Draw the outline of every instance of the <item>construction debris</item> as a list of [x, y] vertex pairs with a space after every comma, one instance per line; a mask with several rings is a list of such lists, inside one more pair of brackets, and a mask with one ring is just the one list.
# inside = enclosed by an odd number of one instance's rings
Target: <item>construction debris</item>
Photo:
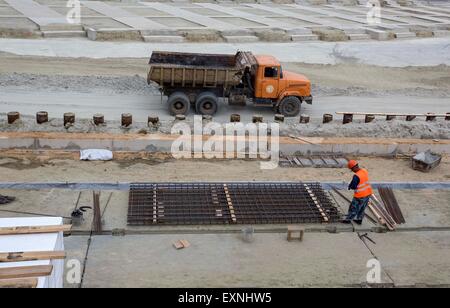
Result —
[[378, 190], [384, 204], [387, 210], [397, 224], [402, 224], [406, 223], [405, 219], [401, 210], [398, 203], [393, 191], [390, 187], [379, 187]]
[[434, 169], [441, 163], [442, 157], [441, 155], [434, 153], [433, 153], [429, 150], [425, 152], [423, 152], [418, 154], [412, 158], [412, 169], [424, 172], [428, 172]]

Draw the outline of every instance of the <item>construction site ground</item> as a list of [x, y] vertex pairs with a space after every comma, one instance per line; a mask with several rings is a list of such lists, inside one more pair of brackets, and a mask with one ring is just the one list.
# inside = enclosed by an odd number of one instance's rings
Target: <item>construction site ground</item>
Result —
[[[383, 11], [383, 25], [368, 30], [365, 19], [367, 9], [362, 5], [341, 5], [334, 1], [282, 1], [290, 4], [262, 3], [189, 3], [141, 1], [83, 1], [83, 25], [67, 26], [65, 2], [54, 0], [0, 0], [0, 174], [2, 183], [119, 183], [142, 182], [315, 181], [348, 183], [352, 177], [350, 170], [331, 168], [281, 168], [261, 170], [260, 161], [247, 159], [213, 160], [175, 160], [163, 147], [145, 144], [150, 138], [171, 142], [170, 130], [174, 122], [156, 85], [147, 85], [148, 60], [153, 50], [232, 54], [239, 50], [272, 55], [279, 59], [284, 69], [306, 75], [312, 82], [313, 105], [302, 104], [302, 113], [311, 116], [310, 124], [299, 124], [299, 117], [284, 120], [280, 133], [287, 142], [280, 144], [286, 148], [317, 149], [316, 141], [334, 139], [330, 147], [338, 150], [345, 144], [347, 158], [357, 159], [370, 173], [370, 182], [450, 182], [450, 122], [442, 117], [431, 122], [419, 117], [408, 123], [403, 116], [391, 121], [380, 115], [373, 123], [364, 123], [364, 116], [356, 116], [352, 124], [343, 125], [340, 112], [450, 113], [450, 11], [448, 3], [433, 4], [415, 1], [409, 6], [398, 6], [396, 1]], [[100, 199], [104, 232], [91, 236], [93, 213], [88, 210], [83, 224], [74, 227], [71, 235], [64, 239], [68, 259], [79, 259], [84, 270], [81, 284], [64, 283], [66, 287], [356, 287], [366, 285], [369, 259], [378, 258], [382, 268], [382, 286], [450, 287], [450, 190], [430, 187], [426, 189], [396, 189], [395, 193], [406, 220], [395, 232], [386, 232], [367, 220], [362, 224], [305, 224], [306, 232], [303, 242], [288, 242], [286, 238], [287, 224], [256, 225], [252, 243], [242, 238], [243, 225], [127, 226], [128, 190], [103, 190]], [[0, 205], [0, 217], [52, 215], [68, 218], [76, 207], [93, 205], [92, 186], [85, 189], [0, 189], [0, 194], [17, 197], [13, 203]], [[411, 170], [411, 156], [397, 149], [424, 149], [431, 146], [444, 152], [441, 164], [429, 173]], [[228, 123], [232, 114], [240, 114], [243, 123], [251, 122], [253, 115], [262, 115], [265, 122], [272, 122], [275, 114], [271, 108], [239, 107], [222, 104], [213, 121]], [[110, 162], [79, 161], [80, 144], [100, 147], [115, 143], [123, 146]], [[62, 126], [65, 112], [75, 112], [77, 122], [69, 128]], [[120, 118], [123, 113], [133, 114], [133, 125], [125, 129], [121, 127]], [[348, 202], [331, 191], [343, 215], [348, 209]], [[48, 111], [50, 122], [36, 125], [38, 111]], [[192, 245], [179, 251], [173, 247], [173, 241], [187, 239]], [[98, 113], [105, 115], [106, 125], [93, 126], [92, 116]], [[156, 128], [147, 127], [147, 116], [158, 116], [162, 123]], [[21, 119], [8, 125], [6, 113], [20, 111]], [[45, 17], [49, 15], [63, 23], [49, 26]], [[333, 114], [334, 122], [322, 124], [323, 114]], [[146, 146], [127, 152], [128, 140], [137, 141], [133, 146]], [[194, 112], [190, 111], [185, 122], [192, 124]], [[31, 10], [18, 4], [35, 2]], [[377, 244], [359, 238], [365, 233]], [[274, 30], [277, 22], [283, 22], [283, 28]], [[349, 199], [352, 192], [341, 190]]]
[[[336, 224], [338, 234], [330, 233], [330, 225], [305, 225], [307, 231], [304, 242], [286, 242], [286, 225], [255, 225], [254, 241], [250, 243], [243, 241], [241, 233], [242, 225], [216, 226], [158, 226], [136, 227], [126, 226], [128, 191], [102, 191], [101, 199], [105, 234], [90, 237], [92, 212], [86, 212], [84, 225], [74, 228], [73, 234], [64, 240], [69, 259], [76, 258], [86, 267], [82, 287], [149, 287], [199, 287], [207, 285], [213, 287], [281, 287], [362, 286], [366, 280], [366, 262], [375, 256], [380, 260], [383, 271], [383, 282], [388, 286], [450, 286], [448, 273], [450, 263], [448, 259], [450, 227], [449, 190], [396, 190], [395, 192], [407, 222], [395, 232], [379, 234], [374, 232], [374, 225], [367, 221], [361, 226]], [[8, 175], [8, 182], [105, 182], [105, 173], [109, 182], [246, 181], [337, 181], [350, 180], [351, 175], [346, 169], [284, 168], [262, 171], [257, 161], [236, 160], [228, 161], [215, 161], [173, 160], [163, 156], [145, 160], [102, 162], [82, 162], [70, 159], [46, 158], [32, 159], [17, 157], [0, 158], [0, 172]], [[78, 206], [92, 206], [92, 191], [53, 189], [36, 191], [0, 190], [1, 194], [17, 196], [15, 203], [0, 206], [0, 217], [33, 216], [14, 212], [24, 212], [68, 217], [78, 202]], [[360, 158], [361, 165], [371, 170], [372, 181], [380, 182], [437, 181], [446, 182], [450, 177], [450, 160], [446, 157], [438, 169], [426, 174], [411, 170], [409, 159]], [[172, 243], [179, 239], [185, 239], [192, 243], [190, 247], [180, 251], [173, 248]], [[342, 212], [346, 211], [348, 204], [338, 196], [334, 195]], [[367, 232], [376, 245], [366, 240], [367, 246], [357, 237]], [[341, 191], [350, 198], [350, 192]], [[67, 283], [67, 287], [78, 287]]]

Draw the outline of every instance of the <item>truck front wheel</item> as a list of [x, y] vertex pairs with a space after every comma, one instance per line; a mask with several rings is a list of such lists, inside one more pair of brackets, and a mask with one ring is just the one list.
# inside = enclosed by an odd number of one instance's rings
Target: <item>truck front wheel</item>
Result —
[[279, 105], [279, 112], [283, 115], [287, 117], [293, 117], [297, 116], [300, 112], [301, 108], [301, 100], [298, 98], [294, 96], [288, 96], [284, 98], [283, 98]]
[[197, 97], [196, 104], [196, 112], [202, 115], [213, 115], [217, 112], [218, 108], [218, 99], [216, 95], [214, 93], [210, 92], [203, 92]]
[[168, 99], [169, 111], [171, 115], [184, 115], [188, 113], [190, 108], [190, 102], [189, 98], [185, 93], [181, 92], [175, 92], [170, 95]]

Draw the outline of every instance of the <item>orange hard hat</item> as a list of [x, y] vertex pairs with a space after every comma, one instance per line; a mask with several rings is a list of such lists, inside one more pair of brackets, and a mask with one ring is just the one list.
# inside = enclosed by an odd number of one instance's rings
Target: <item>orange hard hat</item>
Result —
[[358, 165], [358, 162], [354, 160], [350, 160], [348, 163], [348, 167], [349, 169], [353, 169], [354, 167]]

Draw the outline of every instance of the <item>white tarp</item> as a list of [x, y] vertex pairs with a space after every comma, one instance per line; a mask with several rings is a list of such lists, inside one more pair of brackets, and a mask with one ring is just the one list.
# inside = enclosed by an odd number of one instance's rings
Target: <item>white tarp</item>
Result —
[[[17, 235], [0, 236], [0, 253], [15, 252], [46, 251], [63, 251], [64, 247], [63, 232], [58, 233]], [[46, 277], [39, 277], [38, 288], [63, 288], [64, 265], [65, 260], [40, 260], [38, 261], [15, 262], [7, 263], [0, 263], [0, 268], [39, 265], [53, 265], [53, 270], [51, 275]], [[63, 219], [59, 217], [34, 217], [30, 218], [0, 218], [0, 227], [40, 226], [59, 225], [63, 225]]]
[[80, 153], [80, 160], [94, 161], [97, 160], [104, 161], [108, 161], [113, 159], [113, 154], [112, 152], [108, 150], [98, 149], [87, 149], [85, 150], [81, 150]]

